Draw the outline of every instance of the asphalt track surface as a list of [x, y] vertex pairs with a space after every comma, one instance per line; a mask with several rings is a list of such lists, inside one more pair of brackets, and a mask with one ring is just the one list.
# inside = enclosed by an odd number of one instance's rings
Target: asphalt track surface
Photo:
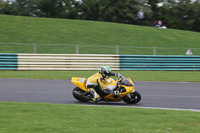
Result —
[[[123, 102], [102, 102], [97, 105], [110, 106], [115, 106], [128, 107], [130, 106], [139, 107], [162, 108], [195, 110], [200, 111], [200, 83], [182, 82], [158, 82], [134, 81], [135, 89], [140, 92], [142, 96], [142, 100], [137, 104], [133, 105], [129, 105]], [[69, 104], [79, 104], [94, 105], [92, 102], [88, 103], [84, 103], [80, 102], [73, 98], [72, 91], [75, 86], [68, 80], [53, 80], [31, 79], [0, 79], [0, 101], [24, 102], [45, 103]]]

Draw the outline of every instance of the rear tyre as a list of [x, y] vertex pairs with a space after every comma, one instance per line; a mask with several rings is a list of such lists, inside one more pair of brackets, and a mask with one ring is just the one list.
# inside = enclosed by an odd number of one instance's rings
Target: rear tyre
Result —
[[141, 96], [139, 92], [135, 91], [136, 92], [130, 92], [132, 93], [128, 94], [130, 96], [126, 96], [122, 98], [123, 101], [129, 104], [134, 104], [138, 103], [141, 99]]
[[75, 87], [72, 92], [73, 95], [75, 99], [76, 99], [82, 102], [87, 102], [91, 100], [89, 96], [83, 94], [86, 92], [84, 91], [78, 87]]

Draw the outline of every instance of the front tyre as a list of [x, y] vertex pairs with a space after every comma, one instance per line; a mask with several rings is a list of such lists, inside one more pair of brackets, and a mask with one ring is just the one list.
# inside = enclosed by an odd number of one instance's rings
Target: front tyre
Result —
[[134, 104], [138, 103], [141, 99], [141, 96], [139, 92], [135, 91], [136, 92], [132, 92], [126, 96], [122, 98], [123, 101], [129, 104]]
[[90, 100], [89, 96], [83, 94], [86, 92], [84, 91], [78, 87], [75, 87], [72, 92], [73, 95], [75, 99], [76, 99], [82, 102], [86, 102], [90, 101]]

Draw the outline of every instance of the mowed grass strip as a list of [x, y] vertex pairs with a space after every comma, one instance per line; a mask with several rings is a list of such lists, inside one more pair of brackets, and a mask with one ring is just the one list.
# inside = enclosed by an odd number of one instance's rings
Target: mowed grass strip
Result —
[[[200, 82], [200, 71], [114, 71], [112, 72], [118, 73], [118, 72], [122, 74], [123, 76], [131, 78], [134, 81], [162, 81], [181, 82]], [[97, 72], [99, 71], [0, 71], [0, 78], [7, 78], [26, 79], [68, 79], [68, 80], [72, 78], [70, 77], [83, 77], [87, 78]], [[116, 77], [111, 77], [114, 78]]]
[[[133, 47], [120, 47], [119, 54], [141, 54], [145, 53], [151, 55], [153, 54], [153, 48], [134, 48], [137, 47], [157, 47], [157, 54], [161, 55], [172, 54], [178, 54], [185, 55], [187, 48], [193, 48], [192, 50], [194, 55], [200, 55], [199, 49], [195, 49], [200, 47], [199, 43], [200, 41], [200, 33], [196, 32], [178, 30], [170, 29], [162, 29], [151, 27], [133, 25], [113, 23], [92, 21], [47, 18], [30, 17], [18, 16], [0, 15], [0, 43], [5, 43], [0, 45], [1, 47], [0, 52], [9, 53], [33, 53], [33, 48], [32, 44], [35, 43], [37, 44], [37, 53], [57, 53], [68, 54], [75, 53], [75, 45], [78, 44], [80, 45], [80, 54], [92, 53], [109, 54], [115, 54], [116, 49], [115, 47], [116, 45], [123, 46], [135, 46]], [[104, 47], [102, 48], [94, 46], [82, 46], [85, 45], [110, 46], [114, 47]], [[65, 45], [44, 45], [47, 44], [70, 44], [73, 46]], [[25, 43], [24, 45], [8, 44], [10, 43]], [[160, 47], [164, 47], [164, 49], [160, 49]]]
[[159, 132], [164, 133], [200, 133], [200, 112], [182, 111], [178, 111], [147, 109], [143, 109], [131, 107], [116, 107], [94, 106], [69, 105], [61, 104], [53, 104], [31, 103], [16, 103], [0, 102], [0, 131], [3, 133], [43, 133], [47, 132], [52, 133], [87, 133], [91, 132], [100, 133], [148, 133], [155, 133]]

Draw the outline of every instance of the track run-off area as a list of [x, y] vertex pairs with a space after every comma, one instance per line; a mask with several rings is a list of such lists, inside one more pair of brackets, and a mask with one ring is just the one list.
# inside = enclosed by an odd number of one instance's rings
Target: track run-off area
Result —
[[80, 104], [100, 106], [107, 106], [130, 107], [153, 108], [167, 109], [180, 110], [185, 110], [200, 111], [200, 83], [194, 82], [161, 82], [139, 81], [134, 81], [135, 89], [140, 93], [142, 97], [141, 101], [137, 104], [133, 105], [127, 104], [122, 101], [120, 102], [102, 102], [99, 104], [95, 104], [91, 102], [89, 103], [84, 103], [80, 102], [73, 98], [72, 91], [75, 86], [71, 82], [70, 80], [56, 80], [34, 79], [0, 79], [0, 102], [24, 102], [45, 103], [68, 104]]

